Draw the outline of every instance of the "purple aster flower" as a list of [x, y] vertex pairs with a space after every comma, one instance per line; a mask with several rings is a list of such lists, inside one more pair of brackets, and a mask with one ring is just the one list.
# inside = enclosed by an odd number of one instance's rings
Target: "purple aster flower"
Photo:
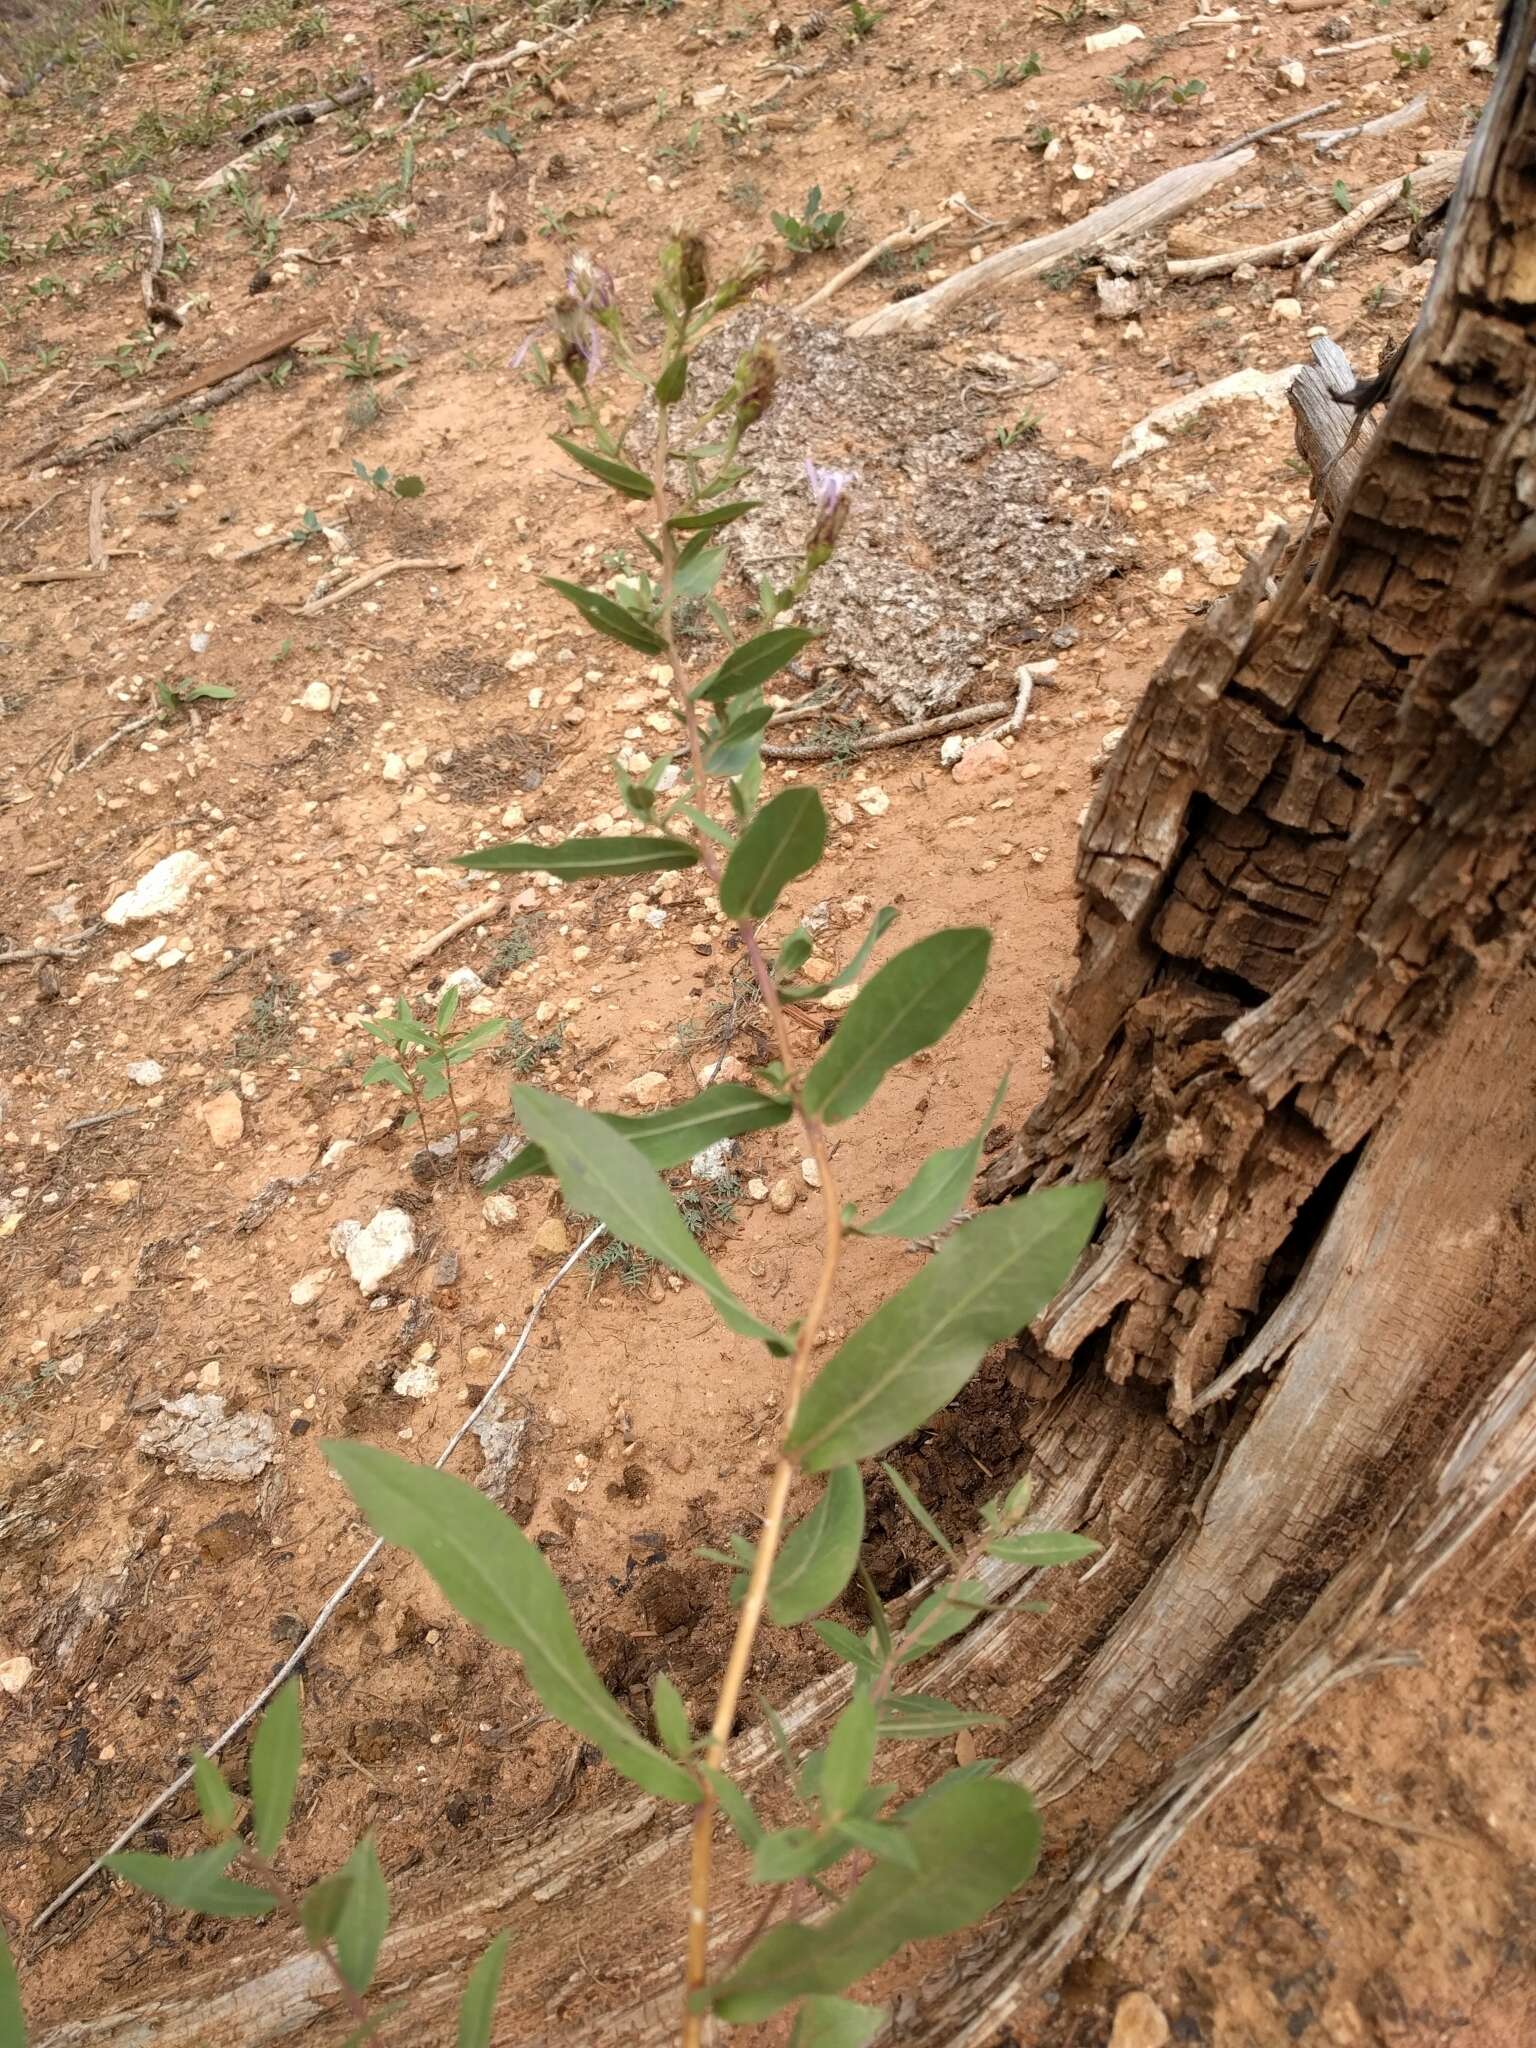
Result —
[[585, 252], [577, 252], [570, 260], [566, 275], [566, 289], [569, 296], [584, 313], [594, 315], [609, 310], [617, 302], [614, 281], [608, 270]]
[[805, 470], [815, 509], [815, 518], [807, 549], [811, 568], [821, 567], [834, 550], [851, 508], [851, 490], [856, 480], [854, 473], [820, 466], [807, 458]]

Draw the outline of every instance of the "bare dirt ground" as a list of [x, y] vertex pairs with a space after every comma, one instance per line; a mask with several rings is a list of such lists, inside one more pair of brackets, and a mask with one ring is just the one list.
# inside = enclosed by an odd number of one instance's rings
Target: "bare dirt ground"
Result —
[[[36, 1939], [27, 1921], [263, 1682], [367, 1541], [317, 1447], [338, 1432], [437, 1454], [580, 1225], [538, 1181], [492, 1220], [472, 1179], [434, 1170], [362, 1073], [373, 1050], [358, 1018], [474, 969], [468, 1013], [509, 1019], [505, 1048], [460, 1071], [481, 1148], [509, 1132], [507, 1081], [528, 1075], [606, 1109], [690, 1092], [709, 1062], [764, 1055], [727, 940], [691, 879], [565, 890], [463, 875], [450, 856], [515, 830], [592, 828], [617, 809], [609, 759], [666, 747], [665, 684], [584, 631], [535, 578], [623, 568], [624, 520], [549, 447], [559, 401], [510, 364], [581, 246], [638, 309], [665, 225], [705, 227], [723, 265], [767, 238], [778, 255], [761, 303], [784, 316], [853, 253], [964, 192], [963, 226], [879, 265], [811, 317], [832, 326], [1317, 101], [1340, 128], [1426, 98], [1422, 121], [1322, 154], [1286, 133], [1167, 237], [1185, 255], [1328, 225], [1377, 180], [1408, 175], [1403, 201], [1297, 296], [1294, 267], [1170, 284], [1151, 260], [1110, 303], [1077, 264], [976, 299], [929, 334], [831, 354], [847, 403], [807, 411], [808, 454], [867, 474], [830, 685], [842, 710], [785, 730], [833, 744], [823, 952], [845, 961], [880, 903], [900, 905], [906, 934], [973, 919], [997, 929], [994, 972], [962, 1037], [889, 1081], [844, 1159], [853, 1199], [888, 1199], [920, 1151], [967, 1135], [1008, 1066], [1007, 1126], [1039, 1091], [1048, 991], [1071, 961], [1073, 839], [1096, 759], [1185, 615], [1235, 580], [1245, 550], [1308, 503], [1284, 408], [1246, 399], [1202, 415], [1135, 466], [1111, 468], [1126, 430], [1149, 409], [1231, 371], [1282, 369], [1324, 328], [1365, 368], [1412, 323], [1425, 275], [1407, 247], [1420, 154], [1464, 142], [1483, 95], [1493, 14], [1421, 1], [1194, 16], [1182, 0], [1053, 9], [898, 0], [873, 18], [697, 3], [513, 9], [131, 0], [60, 45], [41, 16], [10, 8], [0, 72], [32, 91], [0, 104], [0, 820], [8, 881], [0, 903], [0, 1253], [6, 1345], [0, 1388], [1, 1899], [37, 2020], [123, 2002], [224, 1938], [98, 1879]], [[1533, 1736], [1522, 1589], [1506, 1578], [1441, 1604], [1422, 1672], [1389, 1671], [1342, 1697], [1187, 1841], [1119, 1956], [1086, 1960], [1016, 2036], [1060, 2048], [1106, 2043], [1123, 1993], [1148, 1991], [1179, 2041], [1261, 2048], [1292, 2040], [1402, 2048], [1531, 2038], [1536, 1805], [1514, 1764]], [[503, 1408], [527, 1427], [501, 1498], [547, 1544], [608, 1682], [637, 1708], [659, 1663], [702, 1706], [727, 1626], [720, 1574], [693, 1551], [751, 1523], [777, 1394], [691, 1295], [609, 1246], [557, 1294]], [[392, 1566], [363, 1585], [309, 1660], [301, 1876], [373, 1826], [392, 1882], [541, 1826], [601, 1777], [416, 1576]], [[957, 780], [936, 743], [852, 756], [897, 699], [851, 608], [887, 589], [902, 545], [908, 574], [981, 609], [945, 668], [947, 697], [1012, 699], [1019, 660], [1056, 662], [993, 779]], [[770, 1132], [689, 1193], [698, 1227], [749, 1302], [796, 1296], [816, 1224], [795, 1146]], [[905, 1460], [930, 1505], [958, 1513], [1017, 1454], [1017, 1399], [1001, 1367]], [[297, 352], [230, 401], [77, 468], [58, 456], [242, 350], [303, 326]], [[191, 1477], [139, 1447], [168, 1400], [220, 1401], [257, 1448], [248, 1479]], [[368, 1297], [331, 1249], [332, 1228], [390, 1205], [411, 1217], [415, 1256]], [[375, 89], [219, 181], [258, 113], [366, 76]], [[1000, 501], [1084, 565], [1070, 592], [1021, 571], [981, 512]], [[769, 220], [815, 186], [848, 216], [841, 251], [792, 260]], [[170, 854], [190, 855], [184, 903], [117, 928], [102, 912]], [[867, 1243], [849, 1260], [848, 1325], [912, 1268], [913, 1251]], [[146, 324], [139, 233], [149, 205], [165, 217], [163, 291], [185, 324]], [[898, 1590], [917, 1568], [897, 1517], [876, 1503], [875, 1576]], [[775, 1643], [754, 1676], [768, 1698], [805, 1680], [815, 1645]], [[312, 613], [320, 583], [402, 557], [424, 562]], [[421, 103], [523, 35], [542, 53]], [[785, 383], [825, 376], [818, 343], [792, 328]], [[909, 519], [874, 512], [876, 480], [917, 489]], [[353, 462], [425, 481], [407, 500], [356, 477]], [[1094, 55], [1084, 40], [1129, 18], [1144, 36]], [[462, 933], [412, 965], [421, 942], [478, 906]], [[181, 1803], [145, 1844], [190, 1841]]]

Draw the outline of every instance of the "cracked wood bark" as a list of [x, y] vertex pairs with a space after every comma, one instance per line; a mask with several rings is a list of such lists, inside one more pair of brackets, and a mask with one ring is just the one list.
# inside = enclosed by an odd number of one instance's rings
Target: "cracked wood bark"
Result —
[[[946, 1651], [931, 1685], [1013, 1717], [998, 1753], [1048, 1801], [1048, 1834], [1074, 1855], [972, 1937], [889, 1974], [894, 2040], [975, 2048], [1085, 1940], [1110, 1936], [1178, 1831], [1327, 1686], [1373, 1665], [1381, 1630], [1532, 1470], [1536, 1384], [1528, 1333], [1536, 1163], [1536, 975], [1530, 966], [1536, 808], [1536, 459], [1536, 93], [1531, 80], [1532, 0], [1521, 1], [1414, 350], [1306, 591], [1251, 633], [1268, 562], [1178, 646], [1151, 685], [1084, 828], [1081, 963], [1056, 1019], [1056, 1077], [1023, 1136], [989, 1171], [987, 1193], [1101, 1169], [1112, 1181], [1107, 1233], [1020, 1355], [1020, 1380], [1041, 1394], [1025, 1436], [1043, 1520], [1089, 1527], [1109, 1551], [1045, 1616], [992, 1615]], [[503, 1925], [514, 1932], [497, 2041], [647, 2048], [674, 2038], [684, 1876], [680, 1829], [648, 1799], [618, 1799], [510, 1847], [490, 1869], [406, 1893], [381, 1963], [380, 1994], [408, 1994], [412, 2041], [446, 2045], [466, 1961]], [[44, 2038], [51, 2048], [336, 2042], [345, 2032], [322, 1972], [278, 1933], [227, 1939], [219, 1962], [130, 2009], [74, 2013]], [[739, 1860], [725, 1854], [715, 1955], [727, 1956], [753, 1913]], [[789, 1706], [796, 1739], [812, 1738], [845, 1695], [833, 1676]], [[767, 1745], [748, 1732], [734, 1754], [748, 1780], [764, 1773]]]

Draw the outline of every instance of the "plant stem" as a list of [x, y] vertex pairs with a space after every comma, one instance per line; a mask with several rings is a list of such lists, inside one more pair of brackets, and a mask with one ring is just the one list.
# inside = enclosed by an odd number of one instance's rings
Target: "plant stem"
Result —
[[[773, 1030], [788, 1089], [794, 1100], [808, 1147], [819, 1170], [824, 1232], [821, 1264], [807, 1313], [799, 1329], [789, 1369], [784, 1415], [784, 1435], [790, 1431], [808, 1378], [812, 1350], [829, 1306], [842, 1244], [841, 1205], [824, 1128], [805, 1108], [784, 1007], [757, 935], [756, 920], [743, 919], [736, 925]], [[783, 1532], [785, 1511], [798, 1466], [782, 1452], [774, 1467], [755, 1556], [704, 1753], [705, 1765], [718, 1770], [726, 1751], [766, 1603], [768, 1585]], [[665, 522], [673, 511], [666, 478], [669, 459], [669, 408], [659, 405], [653, 469], [653, 500], [662, 551], [660, 627], [687, 736], [695, 802], [703, 810], [705, 794], [702, 733], [677, 650], [672, 620], [677, 552], [675, 537]], [[706, 1987], [715, 1797], [707, 1782], [695, 1815], [692, 1838], [682, 2048], [702, 2048], [704, 2016], [691, 2008], [694, 1995]], [[721, 871], [719, 852], [705, 834], [698, 840], [701, 862], [718, 894]], [[739, 426], [730, 437], [733, 451]]]
[[[297, 1898], [269, 1862], [247, 1846], [242, 1852], [240, 1859], [275, 1897], [279, 1907], [301, 1934], [308, 1948], [323, 1961], [337, 1985], [345, 2011], [353, 2022], [366, 2025], [370, 2017], [366, 2000], [348, 1982], [329, 1940], [312, 1938], [304, 1923]], [[373, 2037], [376, 2043], [381, 2037], [377, 2033]]]

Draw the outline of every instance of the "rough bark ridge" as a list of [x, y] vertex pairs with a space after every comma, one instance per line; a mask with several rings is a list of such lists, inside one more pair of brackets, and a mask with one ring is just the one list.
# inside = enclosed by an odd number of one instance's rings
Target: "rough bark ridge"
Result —
[[[1111, 1230], [1036, 1333], [1049, 1354], [1071, 1357], [1096, 1334], [1110, 1378], [1166, 1381], [1175, 1417], [1192, 1413], [1250, 1325], [1304, 1200], [1371, 1130], [1476, 970], [1495, 970], [1529, 945], [1536, 874], [1530, 856], [1536, 774], [1533, 593], [1536, 589], [1536, 98], [1527, 64], [1506, 64], [1468, 163], [1445, 253], [1417, 338], [1345, 509], [1299, 602], [1250, 633], [1245, 619], [1257, 576], [1175, 649], [1152, 682], [1099, 789], [1083, 834], [1078, 871], [1083, 902], [1078, 975], [1054, 1019], [1055, 1077], [1047, 1097], [982, 1183], [989, 1199], [1071, 1175], [1109, 1174]], [[1530, 48], [1528, 13], [1510, 25], [1516, 48]]]

